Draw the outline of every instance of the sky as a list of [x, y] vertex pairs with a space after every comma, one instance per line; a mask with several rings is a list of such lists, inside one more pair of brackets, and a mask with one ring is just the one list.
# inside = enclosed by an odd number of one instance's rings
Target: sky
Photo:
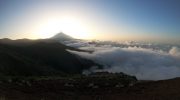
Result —
[[87, 39], [113, 40], [129, 40], [152, 41], [175, 42], [180, 42], [180, 0], [0, 0], [0, 38], [9, 38], [13, 39], [26, 38], [35, 39], [42, 38], [46, 38], [50, 37], [59, 32], [64, 32], [64, 33], [76, 38]]

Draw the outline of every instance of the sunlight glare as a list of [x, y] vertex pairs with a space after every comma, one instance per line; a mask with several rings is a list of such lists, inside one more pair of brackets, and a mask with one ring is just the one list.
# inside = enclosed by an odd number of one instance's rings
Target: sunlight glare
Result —
[[87, 27], [85, 27], [85, 24], [81, 24], [83, 23], [79, 20], [75, 18], [67, 17], [63, 17], [65, 18], [51, 18], [48, 20], [43, 22], [43, 24], [41, 24], [41, 26], [38, 31], [38, 33], [39, 37], [44, 38], [48, 38], [60, 32], [62, 32], [75, 38], [80, 39], [86, 39], [91, 38], [91, 37], [88, 31]]

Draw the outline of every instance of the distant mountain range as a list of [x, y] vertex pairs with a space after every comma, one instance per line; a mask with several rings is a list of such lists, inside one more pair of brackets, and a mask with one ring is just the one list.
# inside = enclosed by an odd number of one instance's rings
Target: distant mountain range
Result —
[[61, 75], [65, 73], [71, 74], [80, 73], [85, 69], [87, 69], [91, 67], [92, 66], [100, 66], [92, 61], [85, 59], [73, 54], [69, 53], [66, 49], [84, 52], [88, 52], [86, 51], [85, 51], [66, 46], [56, 41], [58, 38], [59, 40], [66, 39], [70, 39], [72, 38], [62, 33], [60, 33], [49, 39], [34, 40], [22, 39], [16, 40], [4, 39], [0, 39], [0, 76], [15, 76], [13, 75], [22, 76], [33, 76], [54, 75]]

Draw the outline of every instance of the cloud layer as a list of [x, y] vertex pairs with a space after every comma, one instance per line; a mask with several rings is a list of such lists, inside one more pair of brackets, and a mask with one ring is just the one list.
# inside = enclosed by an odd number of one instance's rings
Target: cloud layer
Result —
[[[128, 47], [124, 48], [120, 47], [116, 47], [109, 45], [102, 45], [104, 46], [95, 47], [97, 46], [92, 46], [82, 47], [82, 49], [94, 50], [94, 52], [90, 54], [90, 53], [71, 51], [70, 52], [92, 60], [105, 66], [103, 70], [113, 72], [123, 72], [131, 75], [135, 75], [138, 79], [149, 80], [156, 80], [167, 79], [176, 77], [180, 77], [180, 49], [177, 47], [173, 47], [167, 52], [166, 52], [162, 50], [155, 50], [150, 48], [134, 47]], [[93, 69], [94, 71], [98, 69]]]

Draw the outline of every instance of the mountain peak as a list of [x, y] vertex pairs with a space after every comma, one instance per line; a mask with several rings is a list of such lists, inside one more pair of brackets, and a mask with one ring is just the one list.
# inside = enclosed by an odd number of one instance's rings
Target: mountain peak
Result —
[[62, 32], [61, 32], [59, 33], [58, 33], [52, 37], [51, 38], [51, 39], [60, 40], [71, 40], [75, 38], [70, 37], [72, 36], [67, 35]]

